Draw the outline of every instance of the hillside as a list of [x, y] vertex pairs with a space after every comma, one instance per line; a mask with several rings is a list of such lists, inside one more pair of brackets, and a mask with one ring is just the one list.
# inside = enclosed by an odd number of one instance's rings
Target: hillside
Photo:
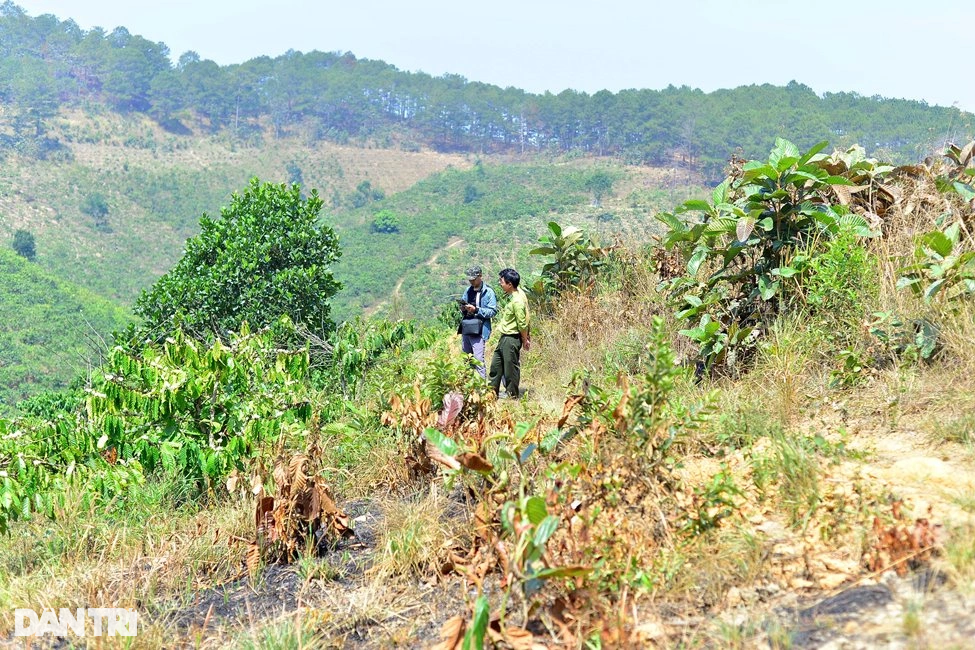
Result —
[[8, 413], [20, 400], [43, 391], [65, 389], [73, 380], [85, 378], [111, 344], [111, 332], [122, 328], [131, 319], [126, 309], [83, 288], [56, 277], [4, 247], [0, 249], [0, 320], [3, 324], [0, 341], [0, 413]]
[[[538, 648], [784, 649], [968, 647], [974, 631], [970, 614], [975, 583], [975, 354], [974, 143], [949, 149], [945, 160], [899, 168], [852, 151], [803, 150], [781, 138], [765, 160], [738, 162], [715, 190], [659, 214], [660, 242], [597, 251], [584, 233], [564, 246], [576, 252], [541, 273], [544, 287], [532, 300], [532, 346], [521, 355], [525, 395], [499, 398], [471, 368], [449, 326], [374, 318], [340, 328], [330, 346], [284, 348], [272, 328], [207, 343], [176, 331], [163, 343], [116, 349], [94, 373], [84, 408], [54, 408], [0, 423], [0, 631], [13, 641], [14, 610], [106, 605], [138, 611], [138, 637], [92, 641], [101, 647], [165, 647]], [[424, 265], [461, 248], [454, 238]]]
[[[609, 245], [615, 240], [636, 244], [647, 241], [660, 228], [650, 215], [673, 201], [705, 192], [683, 173], [680, 188], [675, 185], [676, 170], [624, 165], [610, 159], [579, 159], [554, 163], [528, 161], [520, 163], [477, 161], [470, 170], [451, 169], [434, 175], [405, 190], [358, 210], [332, 216], [342, 240], [343, 258], [335, 270], [346, 286], [336, 302], [342, 315], [351, 316], [366, 308], [373, 313], [379, 304], [394, 306], [395, 315], [429, 320], [466, 285], [461, 271], [474, 264], [483, 265], [493, 284], [496, 271], [511, 266], [532, 277], [542, 266], [538, 258], [527, 253], [546, 232], [549, 221], [585, 228]], [[395, 232], [376, 232], [373, 223], [379, 213], [393, 217], [398, 224]], [[597, 198], [587, 186], [594, 177], [606, 178], [606, 187]]]
[[278, 57], [261, 56], [240, 64], [221, 66], [187, 51], [174, 66], [167, 45], [119, 27], [110, 33], [97, 29], [86, 31], [50, 15], [32, 18], [10, 1], [0, 11], [0, 95], [8, 107], [0, 118], [0, 151], [15, 151], [40, 158], [58, 155], [62, 144], [48, 130], [49, 120], [63, 108], [89, 108], [146, 116], [175, 134], [201, 130], [242, 140], [290, 135], [317, 142], [365, 144], [476, 154], [537, 154], [613, 156], [631, 163], [665, 165], [678, 160], [714, 183], [722, 178], [725, 161], [739, 149], [745, 157], [763, 154], [775, 141], [769, 130], [787, 134], [804, 148], [826, 139], [843, 149], [855, 143], [898, 163], [921, 158], [947, 141], [966, 141], [975, 134], [972, 114], [919, 102], [846, 92], [818, 94], [797, 80], [784, 86], [752, 85], [706, 93], [688, 86], [589, 93], [571, 90], [537, 95], [512, 87], [504, 88], [449, 74], [440, 77], [402, 72], [392, 63], [357, 58], [352, 52], [291, 51]]
[[[201, 214], [215, 215], [253, 175], [275, 182], [300, 182], [305, 191], [317, 190], [326, 203], [321, 218], [337, 229], [343, 254], [335, 273], [345, 286], [333, 302], [336, 316], [341, 322], [367, 310], [430, 320], [460, 287], [460, 271], [473, 263], [483, 264], [489, 275], [510, 264], [531, 275], [541, 264], [527, 253], [553, 219], [591, 229], [608, 242], [616, 236], [637, 243], [657, 228], [648, 215], [695, 193], [699, 177], [685, 169], [624, 165], [611, 159], [524, 159], [345, 146], [285, 137], [245, 144], [210, 134], [172, 135], [144, 117], [67, 111], [51, 121], [52, 131], [65, 146], [61, 156], [43, 160], [9, 154], [0, 172], [0, 235], [9, 241], [16, 230], [28, 230], [36, 240], [34, 267], [126, 307], [179, 259], [186, 238], [196, 234]], [[399, 222], [396, 233], [375, 232], [372, 225], [379, 213], [391, 215]], [[597, 173], [609, 182], [598, 200], [586, 184]], [[11, 327], [30, 339], [31, 323]], [[74, 336], [84, 336], [86, 327], [77, 322]]]
[[[387, 192], [399, 191], [434, 172], [450, 166], [464, 167], [471, 164], [462, 156], [363, 148], [324, 144], [309, 146], [294, 138], [247, 145], [212, 136], [175, 136], [164, 132], [145, 117], [68, 113], [54, 122], [55, 131], [65, 144], [65, 155], [60, 159], [40, 161], [10, 154], [0, 172], [0, 235], [10, 236], [17, 229], [26, 229], [35, 235], [38, 265], [61, 277], [69, 278], [98, 294], [129, 304], [180, 257], [185, 239], [197, 232], [201, 214], [217, 215], [232, 193], [244, 187], [252, 176], [275, 182], [301, 181], [304, 187], [316, 188], [329, 205], [340, 207], [363, 181]], [[85, 213], [86, 203], [94, 197], [104, 215]]]
[[[705, 93], [689, 88], [532, 96], [451, 77], [433, 79], [348, 55], [300, 52], [224, 68], [191, 56], [173, 68], [162, 45], [125, 32], [86, 32], [50, 17], [33, 20], [8, 1], [0, 13], [0, 392], [0, 644], [15, 645], [16, 608], [128, 607], [140, 616], [136, 638], [37, 640], [37, 645], [125, 648], [341, 648], [773, 650], [969, 648], [975, 629], [975, 142], [947, 146], [944, 139], [972, 133], [972, 116], [953, 109], [844, 93], [820, 96], [798, 83]], [[107, 332], [124, 324], [134, 296], [173, 264], [204, 212], [213, 214], [253, 177], [319, 191], [344, 253], [333, 272], [346, 286], [332, 305], [342, 324], [267, 320], [210, 337], [219, 317], [238, 315], [254, 274], [273, 266], [265, 295], [301, 302], [322, 254], [287, 256], [315, 238], [286, 215], [306, 198], [255, 193], [219, 265], [202, 245], [163, 298], [218, 292], [220, 313], [177, 314], [153, 335], [107, 350]], [[520, 354], [523, 394], [499, 395], [475, 372], [442, 308], [463, 286], [461, 271], [471, 264], [522, 269], [531, 307], [531, 346]], [[85, 400], [46, 398], [20, 414], [10, 406], [35, 390], [64, 388], [81, 375]], [[37, 238], [34, 262], [7, 250], [18, 229]], [[533, 255], [540, 236], [566, 237]]]
[[[544, 233], [551, 217], [593, 228], [607, 238], [619, 235], [635, 240], [647, 239], [650, 212], [689, 195], [701, 178], [687, 169], [624, 165], [611, 159], [571, 158], [567, 160], [464, 155], [388, 148], [363, 148], [305, 141], [297, 137], [271, 138], [248, 144], [206, 134], [179, 136], [168, 133], [146, 118], [105, 113], [97, 116], [70, 110], [52, 121], [52, 131], [64, 145], [63, 156], [41, 161], [11, 154], [0, 173], [0, 235], [24, 228], [35, 236], [38, 266], [127, 305], [178, 259], [186, 238], [196, 234], [202, 213], [214, 215], [253, 175], [274, 182], [299, 182], [306, 191], [316, 190], [326, 203], [322, 217], [337, 229], [345, 252], [337, 270], [346, 287], [335, 302], [339, 316], [345, 319], [388, 300], [389, 283], [405, 277], [410, 292], [433, 277], [434, 286], [406, 313], [429, 319], [436, 311], [432, 296], [453, 293], [456, 269], [434, 270], [422, 263], [456, 236], [465, 242], [439, 263], [464, 267], [475, 257], [486, 264], [513, 264], [529, 269], [534, 262], [519, 252]], [[401, 222], [397, 233], [377, 233], [371, 230], [375, 215], [385, 210]], [[610, 185], [597, 202], [585, 182], [597, 171], [610, 179]], [[92, 202], [104, 212], [92, 213]]]

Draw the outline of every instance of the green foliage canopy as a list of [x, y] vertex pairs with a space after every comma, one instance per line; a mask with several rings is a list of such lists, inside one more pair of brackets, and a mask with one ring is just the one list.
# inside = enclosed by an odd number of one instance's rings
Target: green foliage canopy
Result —
[[[739, 148], [745, 157], [760, 156], [772, 145], [769, 129], [790, 133], [801, 149], [828, 138], [842, 147], [864, 141], [902, 161], [927, 154], [948, 125], [950, 139], [972, 136], [973, 115], [954, 108], [930, 106], [922, 102], [845, 93], [818, 93], [794, 80], [785, 86], [752, 85], [706, 93], [686, 86], [589, 94], [573, 90], [539, 95], [464, 79], [460, 76], [402, 72], [386, 62], [356, 58], [352, 53], [288, 52], [275, 58], [260, 56], [241, 64], [222, 66], [187, 51], [173, 68], [165, 43], [153, 43], [122, 28], [82, 30], [72, 21], [59, 21], [51, 14], [32, 18], [10, 1], [0, 4], [0, 97], [5, 101], [16, 147], [42, 155], [57, 143], [44, 137], [46, 125], [61, 105], [82, 106], [94, 100], [123, 113], [142, 112], [176, 133], [190, 125], [213, 133], [232, 128], [235, 136], [271, 128], [277, 135], [310, 131], [314, 138], [344, 143], [360, 137], [388, 140], [396, 132], [407, 148], [423, 144], [441, 151], [525, 153], [529, 150], [618, 156], [632, 163], [681, 164], [701, 170], [710, 180], [720, 181], [728, 156]], [[368, 200], [368, 194], [358, 192], [347, 197], [356, 202]]]
[[135, 313], [144, 320], [141, 335], [158, 341], [179, 327], [200, 338], [213, 335], [224, 340], [245, 322], [257, 329], [271, 324], [285, 314], [296, 324], [306, 324], [314, 333], [325, 334], [333, 329], [329, 300], [342, 287], [333, 277], [330, 267], [341, 255], [338, 240], [332, 228], [316, 222], [323, 203], [314, 190], [307, 199], [302, 198], [300, 187], [262, 183], [255, 177], [242, 194], [235, 193], [216, 221], [205, 215], [201, 219], [201, 234], [187, 241], [185, 253], [174, 267], [136, 301]]
[[32, 233], [26, 230], [18, 229], [14, 234], [12, 245], [15, 252], [19, 255], [30, 261], [34, 260], [36, 256], [36, 252], [35, 239]]
[[[664, 285], [679, 308], [674, 316], [695, 326], [680, 332], [700, 344], [702, 359], [708, 369], [723, 366], [732, 368], [754, 349], [756, 337], [781, 311], [798, 300], [805, 292], [803, 283], [808, 274], [811, 260], [824, 253], [824, 243], [845, 230], [860, 237], [873, 236], [865, 219], [841, 204], [832, 205], [829, 187], [854, 184], [848, 177], [831, 174], [835, 161], [819, 152], [828, 145], [823, 141], [804, 153], [793, 143], [779, 137], [767, 160], [749, 160], [713, 190], [712, 201], [692, 200], [684, 202], [675, 213], [662, 213], [655, 216], [670, 229], [662, 242], [666, 248], [679, 251], [686, 264], [686, 274], [671, 279]], [[867, 165], [877, 171], [878, 178], [893, 167], [875, 165], [865, 159], [857, 171]], [[690, 212], [703, 215], [699, 221], [686, 221], [679, 216]]]
[[390, 234], [399, 232], [399, 219], [393, 211], [389, 210], [381, 210], [376, 215], [372, 223], [372, 228], [373, 232]]
[[103, 194], [97, 192], [92, 194], [87, 195], [80, 207], [82, 212], [97, 219], [105, 217], [109, 211], [107, 201]]
[[597, 206], [601, 204], [601, 199], [606, 195], [611, 193], [614, 182], [614, 178], [609, 173], [599, 170], [594, 172], [586, 179], [585, 188], [593, 194], [593, 204]]

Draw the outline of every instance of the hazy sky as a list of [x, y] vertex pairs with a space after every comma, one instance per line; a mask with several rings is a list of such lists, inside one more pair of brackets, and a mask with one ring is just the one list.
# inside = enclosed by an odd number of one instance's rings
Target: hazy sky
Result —
[[569, 88], [588, 92], [687, 85], [707, 91], [750, 84], [801, 82], [818, 92], [853, 91], [869, 96], [915, 99], [975, 112], [975, 84], [972, 80], [971, 30], [975, 24], [975, 0], [854, 0], [480, 0], [273, 0], [13, 0], [33, 16], [48, 13], [75, 20], [81, 28], [125, 26], [131, 33], [169, 45], [173, 59], [189, 49], [220, 64], [239, 63], [260, 55], [278, 56], [290, 49], [351, 52], [359, 58], [380, 59], [405, 71], [460, 74], [465, 78], [538, 93]]

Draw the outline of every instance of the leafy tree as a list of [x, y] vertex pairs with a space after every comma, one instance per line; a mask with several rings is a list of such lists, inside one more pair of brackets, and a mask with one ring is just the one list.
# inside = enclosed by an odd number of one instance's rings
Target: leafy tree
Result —
[[16, 253], [30, 261], [34, 260], [36, 255], [35, 240], [33, 234], [27, 230], [19, 229], [14, 234], [12, 246]]
[[399, 218], [390, 210], [382, 210], [376, 214], [371, 227], [373, 232], [390, 234], [399, 232]]
[[612, 191], [614, 180], [612, 176], [608, 173], [600, 170], [592, 173], [586, 180], [584, 184], [585, 189], [591, 193], [593, 197], [593, 206], [600, 206], [602, 197], [608, 194]]
[[373, 188], [370, 181], [364, 180], [357, 185], [355, 192], [350, 193], [348, 202], [352, 208], [360, 208], [373, 201], [379, 201], [385, 198], [385, 192], [379, 188]]
[[80, 210], [94, 219], [94, 224], [97, 230], [105, 231], [109, 230], [107, 218], [109, 211], [109, 207], [106, 198], [99, 191], [86, 196], [80, 207]]
[[212, 335], [225, 340], [246, 322], [253, 328], [269, 326], [285, 314], [296, 324], [304, 324], [319, 335], [333, 330], [329, 300], [342, 287], [333, 277], [330, 265], [340, 257], [338, 239], [332, 228], [316, 222], [323, 203], [314, 189], [307, 199], [302, 198], [300, 187], [263, 183], [254, 177], [245, 191], [232, 197], [230, 206], [222, 209], [220, 218], [215, 220], [204, 214], [200, 221], [201, 233], [187, 242], [185, 253], [178, 263], [136, 302], [135, 313], [145, 321], [140, 335], [159, 340], [180, 326], [200, 339]]
[[301, 185], [304, 183], [303, 172], [297, 161], [289, 161], [285, 166], [288, 177], [288, 183], [293, 184]]
[[469, 184], [465, 187], [464, 194], [464, 203], [469, 204], [477, 200], [481, 195], [478, 189], [473, 184]]
[[150, 105], [147, 113], [158, 122], [168, 128], [172, 128], [174, 124], [174, 116], [184, 104], [184, 89], [180, 77], [173, 70], [167, 70], [155, 76], [150, 83], [147, 93], [147, 99]]
[[[763, 155], [773, 143], [772, 132], [789, 132], [803, 150], [826, 137], [843, 146], [866, 141], [904, 161], [930, 153], [942, 133], [951, 139], [972, 137], [973, 114], [914, 101], [859, 96], [855, 93], [818, 93], [794, 81], [784, 86], [752, 85], [706, 93], [686, 86], [589, 94], [573, 90], [541, 95], [470, 81], [461, 76], [402, 72], [383, 62], [356, 58], [353, 54], [290, 51], [278, 57], [261, 56], [241, 64], [222, 66], [187, 51], [173, 69], [166, 44], [151, 42], [120, 27], [108, 33], [98, 27], [84, 32], [72, 21], [61, 22], [49, 14], [32, 18], [10, 1], [0, 8], [0, 100], [6, 103], [19, 146], [42, 156], [51, 145], [44, 134], [46, 123], [62, 103], [101, 102], [123, 112], [143, 111], [177, 134], [184, 116], [197, 116], [200, 126], [213, 132], [230, 128], [238, 137], [269, 126], [282, 135], [301, 124], [313, 138], [344, 142], [354, 137], [387, 136], [397, 131], [438, 150], [477, 152], [552, 152], [618, 156], [630, 162], [678, 165], [718, 183], [732, 151], [747, 157]], [[371, 200], [365, 193], [348, 197], [359, 203]]]
[[200, 60], [192, 54], [180, 58], [180, 70], [184, 88], [186, 102], [190, 105], [199, 117], [205, 120], [205, 126], [215, 132], [220, 128], [231, 124], [231, 119], [234, 114], [237, 94], [231, 78], [227, 72], [211, 60]]
[[27, 146], [23, 148], [23, 152], [43, 158], [43, 148], [39, 151], [31, 150], [30, 143], [43, 144], [47, 133], [46, 122], [58, 113], [58, 88], [50, 66], [44, 62], [32, 59], [11, 58], [0, 61], [0, 98], [6, 98], [8, 105], [7, 111], [11, 118], [11, 123], [17, 142]]

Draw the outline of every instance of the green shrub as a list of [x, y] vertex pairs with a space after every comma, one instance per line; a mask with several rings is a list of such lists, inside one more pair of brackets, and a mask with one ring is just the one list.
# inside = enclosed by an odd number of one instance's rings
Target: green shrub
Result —
[[399, 218], [390, 210], [382, 210], [376, 214], [372, 224], [372, 232], [379, 233], [391, 234], [399, 232]]
[[825, 250], [817, 255], [809, 254], [808, 274], [804, 279], [806, 302], [820, 319], [832, 322], [839, 326], [831, 329], [838, 334], [852, 330], [856, 331], [867, 311], [869, 303], [876, 295], [878, 290], [875, 260], [863, 242], [863, 238], [855, 231], [843, 227], [835, 237], [825, 243]]
[[109, 207], [105, 196], [99, 192], [87, 195], [80, 206], [80, 210], [93, 218], [96, 230], [106, 232], [110, 230], [107, 218], [109, 211]]
[[[698, 343], [702, 359], [708, 370], [720, 368], [736, 372], [735, 365], [747, 361], [755, 350], [758, 335], [783, 312], [795, 306], [803, 295], [811, 261], [824, 252], [824, 244], [844, 231], [862, 237], [872, 235], [864, 218], [849, 211], [845, 206], [831, 204], [830, 187], [853, 184], [847, 178], [831, 174], [830, 159], [818, 153], [827, 145], [824, 141], [803, 154], [793, 143], [779, 138], [766, 161], [747, 161], [713, 191], [711, 201], [688, 200], [673, 213], [661, 213], [656, 217], [670, 229], [662, 243], [669, 249], [677, 250], [686, 263], [686, 272], [665, 284], [678, 308], [675, 316], [691, 326], [680, 332]], [[842, 271], [824, 263], [821, 268], [825, 274], [816, 298], [838, 300], [847, 294], [842, 286], [836, 295], [825, 291], [831, 273]], [[700, 221], [688, 222], [678, 216], [687, 213], [702, 213]]]
[[940, 297], [949, 302], [975, 297], [975, 243], [970, 236], [963, 237], [961, 228], [963, 221], [956, 221], [942, 230], [936, 230], [923, 234], [919, 238], [915, 252], [915, 263], [901, 270], [901, 275], [897, 284], [897, 288], [909, 288], [928, 302]]
[[33, 234], [26, 230], [20, 229], [15, 231], [12, 246], [15, 252], [19, 255], [30, 261], [34, 260], [36, 256], [35, 240]]

